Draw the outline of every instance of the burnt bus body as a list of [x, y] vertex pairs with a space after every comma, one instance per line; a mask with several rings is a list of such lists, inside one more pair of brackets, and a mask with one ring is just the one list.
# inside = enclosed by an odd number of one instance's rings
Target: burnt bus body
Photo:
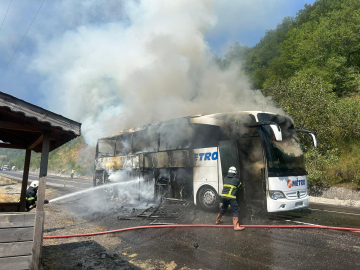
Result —
[[[238, 168], [238, 176], [243, 185], [237, 197], [243, 210], [247, 208], [265, 210], [271, 212], [291, 210], [286, 203], [288, 190], [271, 190], [272, 185], [278, 187], [282, 184], [283, 177], [300, 177], [302, 180], [305, 174], [303, 155], [296, 135], [296, 131], [290, 118], [274, 114], [261, 112], [236, 112], [199, 116], [186, 117], [153, 124], [139, 128], [125, 131], [113, 136], [99, 139], [96, 149], [95, 168], [93, 181], [94, 186], [107, 183], [109, 174], [119, 171], [125, 172], [128, 179], [142, 179], [154, 185], [154, 197], [163, 196], [180, 199], [191, 199], [205, 210], [215, 210], [219, 207], [223, 181], [229, 167], [234, 166]], [[284, 153], [285, 146], [278, 147], [282, 140], [281, 135], [285, 138], [289, 137], [297, 145], [290, 151], [297, 152], [296, 156], [292, 153], [288, 155]], [[306, 206], [307, 193], [301, 199], [305, 200], [299, 207]], [[296, 170], [287, 165], [295, 162], [298, 166]], [[280, 207], [277, 205], [282, 199], [284, 203]], [[277, 198], [273, 194], [284, 194]], [[296, 201], [289, 201], [289, 205]]]
[[166, 196], [171, 198], [184, 199], [193, 197], [193, 169], [196, 162], [194, 149], [217, 147], [219, 140], [227, 138], [222, 129], [218, 126], [191, 123], [191, 117], [172, 120], [147, 126], [134, 130], [129, 130], [114, 136], [99, 139], [96, 149], [95, 165], [95, 169], [93, 181], [94, 186], [108, 182], [108, 177], [110, 173], [119, 170], [126, 170], [129, 179], [143, 178], [147, 181], [155, 180], [155, 196]]

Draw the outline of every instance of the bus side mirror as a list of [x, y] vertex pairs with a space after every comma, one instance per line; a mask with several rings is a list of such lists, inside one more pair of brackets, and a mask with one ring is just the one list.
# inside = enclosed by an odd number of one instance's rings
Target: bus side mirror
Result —
[[313, 141], [313, 144], [316, 149], [317, 145], [317, 140], [315, 134], [308, 130], [301, 129], [297, 129], [296, 132], [303, 133], [305, 133], [311, 136]]
[[275, 125], [270, 125], [270, 127], [272, 130], [275, 137], [276, 141], [282, 141], [282, 135], [280, 127]]
[[316, 149], [317, 145], [317, 141], [316, 137], [313, 133], [309, 133], [310, 136], [312, 137], [314, 146]]

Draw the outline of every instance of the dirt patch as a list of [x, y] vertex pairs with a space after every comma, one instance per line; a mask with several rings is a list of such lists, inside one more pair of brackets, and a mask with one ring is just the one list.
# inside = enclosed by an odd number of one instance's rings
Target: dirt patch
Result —
[[[184, 267], [179, 268], [177, 264], [173, 261], [169, 263], [159, 260], [154, 260], [148, 259], [150, 260], [141, 260], [137, 261], [133, 260], [130, 260], [130, 262], [141, 269], [154, 270], [160, 270], [158, 269], [165, 270], [173, 270], [177, 269], [182, 270], [192, 270], [192, 268]], [[200, 269], [197, 270], [201, 270], [201, 267]]]
[[[177, 268], [177, 264], [173, 261], [169, 263], [163, 262], [165, 261], [153, 260], [139, 261], [135, 261], [131, 260], [130, 262], [142, 269], [156, 270], [159, 269], [169, 270], [173, 270]], [[183, 269], [185, 268], [180, 268]], [[186, 269], [188, 269], [187, 267]]]
[[17, 202], [20, 196], [21, 188], [21, 184], [17, 181], [3, 177], [0, 177], [0, 202]]
[[[21, 192], [22, 185], [19, 181], [8, 178], [1, 176], [0, 177], [0, 202], [16, 202], [19, 200]], [[50, 188], [47, 188], [45, 194], [46, 198], [51, 198], [51, 194], [52, 194], [54, 190]]]

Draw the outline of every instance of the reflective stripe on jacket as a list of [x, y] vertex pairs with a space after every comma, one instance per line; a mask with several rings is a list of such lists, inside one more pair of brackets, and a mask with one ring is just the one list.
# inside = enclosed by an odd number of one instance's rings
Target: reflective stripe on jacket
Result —
[[236, 193], [238, 188], [240, 188], [241, 184], [241, 182], [235, 176], [237, 175], [230, 173], [224, 178], [224, 183], [222, 192], [221, 196], [224, 197], [235, 199], [236, 199]]

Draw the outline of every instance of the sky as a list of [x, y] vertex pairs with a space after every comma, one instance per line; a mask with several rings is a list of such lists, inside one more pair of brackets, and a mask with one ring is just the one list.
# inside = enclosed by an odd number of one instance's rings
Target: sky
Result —
[[[211, 112], [205, 104], [219, 104], [218, 92], [224, 93], [230, 101], [236, 94], [231, 88], [251, 89], [251, 85], [245, 77], [235, 78], [236, 70], [225, 73], [219, 71], [210, 63], [211, 56], [215, 54], [222, 56], [228, 47], [236, 42], [253, 47], [268, 29], [273, 29], [287, 16], [293, 16], [307, 4], [312, 4], [315, 0], [245, 0], [241, 1], [223, 0], [181, 0], [177, 1], [155, 0], [150, 1], [132, 0], [61, 0], [55, 1], [33, 0], [0, 0], [0, 91], [84, 123], [83, 130], [92, 133], [92, 137], [104, 135], [104, 132], [96, 133], [94, 127], [99, 130], [109, 129], [112, 120], [106, 125], [98, 126], [101, 119], [110, 119], [114, 115], [131, 119], [131, 123], [144, 124], [139, 118], [149, 121], [160, 118], [162, 114], [161, 110], [153, 109], [163, 105], [167, 101], [172, 118], [197, 112], [196, 103], [200, 112]], [[259, 97], [252, 103], [265, 104], [265, 99]], [[205, 95], [205, 89], [211, 89], [210, 98]], [[133, 111], [142, 111], [142, 116], [136, 115]], [[121, 127], [129, 127], [130, 123], [126, 123]], [[137, 105], [130, 105], [134, 100]]]

